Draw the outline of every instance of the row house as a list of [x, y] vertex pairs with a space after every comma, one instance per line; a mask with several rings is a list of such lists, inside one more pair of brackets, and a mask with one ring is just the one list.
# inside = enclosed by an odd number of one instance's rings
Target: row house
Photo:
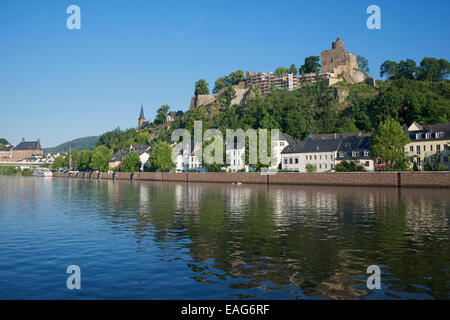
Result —
[[290, 145], [282, 151], [282, 169], [285, 170], [301, 172], [307, 172], [307, 166], [312, 165], [316, 168], [316, 172], [324, 173], [329, 172], [334, 172], [336, 165], [344, 161], [354, 161], [364, 167], [368, 171], [374, 171], [374, 162], [370, 157], [369, 146], [370, 138], [352, 134], [348, 134], [334, 138], [329, 138], [333, 136], [316, 137]]
[[404, 125], [405, 134], [410, 138], [411, 142], [405, 146], [405, 151], [411, 163], [417, 165], [417, 167], [423, 170], [425, 163], [428, 161], [433, 164], [434, 158], [437, 154], [441, 154], [440, 164], [450, 168], [449, 158], [450, 132], [450, 123], [437, 124], [433, 125], [421, 125], [415, 122], [413, 122], [407, 129]]

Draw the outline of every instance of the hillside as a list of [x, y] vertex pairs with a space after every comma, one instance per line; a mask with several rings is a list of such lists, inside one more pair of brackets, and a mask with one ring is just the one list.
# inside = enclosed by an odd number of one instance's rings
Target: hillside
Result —
[[88, 150], [94, 147], [95, 147], [96, 144], [99, 138], [98, 136], [89, 136], [91, 137], [86, 137], [80, 138], [67, 142], [66, 142], [55, 147], [49, 148], [44, 148], [44, 152], [68, 152], [70, 148], [73, 150], [77, 151]]

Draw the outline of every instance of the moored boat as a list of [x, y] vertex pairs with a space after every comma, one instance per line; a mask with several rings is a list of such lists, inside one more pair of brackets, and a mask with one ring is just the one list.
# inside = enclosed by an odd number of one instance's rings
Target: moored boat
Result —
[[35, 168], [33, 172], [33, 176], [48, 177], [52, 177], [53, 175], [51, 171], [47, 168]]

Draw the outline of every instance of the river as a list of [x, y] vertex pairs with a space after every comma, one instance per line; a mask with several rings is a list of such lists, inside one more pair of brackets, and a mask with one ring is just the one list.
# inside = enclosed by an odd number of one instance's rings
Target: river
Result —
[[[450, 189], [444, 189], [250, 185], [141, 182], [5, 176], [0, 176], [0, 299], [448, 299], [450, 284], [449, 220], [450, 216]], [[81, 271], [81, 290], [69, 290], [66, 285], [68, 265], [78, 265]], [[378, 265], [381, 270], [381, 289], [369, 290], [366, 285], [369, 265]]]

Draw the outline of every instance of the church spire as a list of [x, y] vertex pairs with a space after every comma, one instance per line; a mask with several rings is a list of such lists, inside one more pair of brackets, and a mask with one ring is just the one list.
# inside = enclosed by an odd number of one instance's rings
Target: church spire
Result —
[[143, 105], [141, 105], [140, 115], [138, 119], [139, 120], [145, 120], [144, 114]]

